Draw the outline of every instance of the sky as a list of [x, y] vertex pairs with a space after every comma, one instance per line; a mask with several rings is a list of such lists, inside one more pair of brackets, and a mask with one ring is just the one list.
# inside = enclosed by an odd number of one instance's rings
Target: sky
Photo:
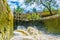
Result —
[[[9, 0], [7, 1], [12, 11], [15, 7], [16, 9], [18, 4], [21, 8], [24, 8], [24, 12], [22, 13], [29, 12], [27, 11], [34, 12], [31, 10], [35, 7], [37, 11], [42, 11], [44, 7], [41, 5], [37, 6], [37, 4], [35, 3], [31, 5], [27, 5], [29, 6], [25, 5], [24, 0]], [[57, 5], [58, 3], [60, 8], [60, 0], [55, 0], [57, 1]], [[11, 2], [12, 2], [12, 3], [11, 4]]]

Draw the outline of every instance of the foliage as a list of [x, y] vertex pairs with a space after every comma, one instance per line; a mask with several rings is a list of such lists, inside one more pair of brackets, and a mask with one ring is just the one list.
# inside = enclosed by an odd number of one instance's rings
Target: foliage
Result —
[[[2, 39], [0, 37], [0, 40], [8, 40], [10, 39], [13, 33], [13, 18], [9, 7], [7, 3], [7, 0], [0, 0], [0, 31], [2, 35]], [[5, 38], [7, 35], [7, 39]]]
[[15, 11], [13, 12], [19, 13], [23, 13], [23, 10], [25, 9], [21, 8], [19, 7], [21, 6], [17, 6], [17, 8], [13, 10]]
[[31, 17], [32, 19], [36, 19], [36, 14], [34, 13], [32, 13]]
[[25, 3], [26, 5], [30, 4], [30, 5], [34, 3], [34, 2], [39, 3], [39, 0], [26, 0]]
[[27, 18], [29, 20], [31, 20], [31, 15], [28, 15]]
[[[54, 9], [58, 7], [58, 3], [57, 5], [56, 0], [26, 0], [27, 4], [31, 4], [35, 2], [36, 2], [37, 5], [41, 5], [41, 4], [45, 7], [44, 10], [48, 10], [52, 16], [52, 10], [56, 10]], [[46, 8], [48, 9], [45, 9]]]
[[[44, 7], [43, 12], [47, 12], [48, 10], [49, 9], [45, 8]], [[56, 10], [55, 9], [54, 7], [51, 7], [51, 10], [52, 12]]]
[[38, 14], [34, 13], [33, 12], [31, 16], [32, 20], [36, 20], [40, 19], [40, 16]]
[[59, 6], [57, 5], [55, 0], [43, 0], [45, 1], [40, 0], [41, 3], [44, 7], [45, 5], [45, 9], [46, 7], [52, 16], [52, 8], [55, 7], [57, 8]]
[[60, 9], [58, 9], [58, 13], [60, 16]]
[[33, 8], [33, 12], [37, 13], [37, 12], [36, 8]]
[[[58, 15], [58, 18], [55, 16], [52, 17], [43, 21], [45, 25], [45, 30], [46, 28], [47, 32], [55, 34], [60, 34], [60, 19]], [[54, 17], [55, 17], [55, 18], [54, 19]]]
[[38, 19], [39, 21], [41, 17], [38, 13], [36, 16], [37, 21]]
[[47, 12], [48, 11], [46, 7], [45, 9], [44, 7], [43, 12]]
[[26, 0], [25, 3], [26, 5], [32, 1], [33, 0]]
[[40, 20], [40, 15], [33, 12], [33, 13], [28, 15], [26, 14], [28, 16], [26, 16], [28, 20]]

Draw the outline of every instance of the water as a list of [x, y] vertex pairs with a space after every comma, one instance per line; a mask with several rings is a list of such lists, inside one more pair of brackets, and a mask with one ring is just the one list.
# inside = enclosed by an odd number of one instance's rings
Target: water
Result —
[[[14, 37], [11, 38], [11, 40], [60, 40], [60, 36], [52, 35], [51, 34], [46, 34], [43, 32], [37, 29], [36, 26], [33, 27], [30, 26], [27, 29], [23, 27], [20, 28], [20, 26], [18, 26], [17, 30], [14, 31]], [[19, 28], [20, 28], [20, 29]], [[19, 30], [18, 30], [19, 29]]]
[[23, 29], [21, 30], [25, 30], [27, 29], [23, 26], [17, 26], [17, 30]]

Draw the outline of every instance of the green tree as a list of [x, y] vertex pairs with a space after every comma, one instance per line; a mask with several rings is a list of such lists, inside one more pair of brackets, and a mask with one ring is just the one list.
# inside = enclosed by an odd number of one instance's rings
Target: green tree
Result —
[[34, 20], [39, 20], [40, 18], [40, 17], [38, 14], [36, 15], [37, 14], [33, 12], [31, 16], [31, 19]]
[[33, 12], [37, 13], [37, 12], [36, 8], [33, 8]]
[[56, 7], [57, 9], [58, 5], [56, 4], [56, 0], [26, 0], [26, 2], [24, 3], [30, 4], [34, 3], [35, 1], [37, 5], [41, 5], [41, 4], [46, 8], [47, 8], [51, 15], [52, 15], [52, 7]]
[[19, 7], [21, 6], [17, 6], [17, 8], [13, 10], [15, 11], [13, 12], [19, 13], [23, 13], [23, 10], [25, 9], [21, 8]]
[[45, 9], [46, 7], [52, 16], [52, 7], [58, 7], [58, 5], [57, 5], [55, 0], [43, 0], [45, 1], [41, 0], [40, 1], [40, 2], [44, 7], [45, 5]]
[[60, 9], [58, 9], [58, 13], [60, 16]]
[[33, 19], [31, 20], [36, 20], [36, 13], [32, 13], [31, 18]]

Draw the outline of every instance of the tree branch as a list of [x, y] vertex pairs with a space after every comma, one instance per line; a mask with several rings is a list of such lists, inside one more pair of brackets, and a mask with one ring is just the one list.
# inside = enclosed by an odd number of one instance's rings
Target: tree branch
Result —
[[[51, 8], [50, 4], [49, 7], [42, 2], [42, 0], [40, 0], [41, 4], [46, 7], [49, 11], [52, 16]], [[50, 2], [51, 2], [51, 1], [50, 0]]]
[[40, 0], [41, 4], [47, 8], [49, 9], [48, 6], [45, 5], [42, 1], [43, 0]]

